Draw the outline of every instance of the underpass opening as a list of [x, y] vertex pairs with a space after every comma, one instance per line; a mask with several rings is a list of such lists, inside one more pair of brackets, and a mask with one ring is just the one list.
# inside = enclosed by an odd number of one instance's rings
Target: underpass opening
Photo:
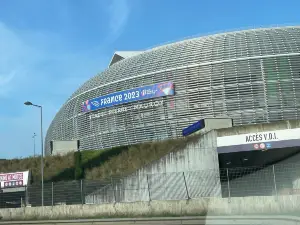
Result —
[[223, 197], [261, 196], [267, 196], [285, 193], [289, 194], [300, 187], [298, 180], [300, 180], [300, 176], [297, 172], [300, 168], [300, 129], [293, 129], [279, 130], [268, 132], [264, 132], [218, 137], [218, 144], [217, 148], [218, 154], [220, 173], [220, 179]]

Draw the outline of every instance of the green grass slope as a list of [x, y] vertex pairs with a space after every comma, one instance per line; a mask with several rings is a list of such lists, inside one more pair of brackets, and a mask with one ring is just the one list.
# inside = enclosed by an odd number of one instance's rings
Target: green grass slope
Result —
[[[64, 156], [49, 156], [45, 157], [44, 166], [44, 176], [45, 182], [66, 180], [85, 179], [99, 180], [106, 179], [112, 176], [122, 176], [127, 175], [146, 165], [159, 159], [170, 152], [175, 152], [184, 148], [188, 143], [196, 141], [198, 139], [198, 135], [190, 137], [164, 141], [144, 143], [130, 146], [124, 146], [101, 150], [91, 150], [74, 153], [70, 153]], [[34, 184], [41, 180], [40, 173], [40, 168], [41, 162], [40, 157], [28, 157], [30, 158], [6, 160], [0, 163], [0, 172], [12, 172], [30, 170], [31, 172], [31, 179]]]

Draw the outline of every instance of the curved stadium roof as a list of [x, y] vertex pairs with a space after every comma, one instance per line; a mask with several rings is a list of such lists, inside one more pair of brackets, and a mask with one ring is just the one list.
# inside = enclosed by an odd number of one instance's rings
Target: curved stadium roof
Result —
[[[300, 26], [293, 26], [289, 27], [264, 28], [238, 31], [217, 34], [190, 39], [165, 45], [148, 50], [134, 56], [129, 57], [114, 64], [104, 71], [89, 80], [73, 93], [69, 100], [85, 92], [103, 85], [124, 79], [129, 79], [134, 76], [146, 74], [150, 72], [153, 73], [171, 68], [196, 64], [209, 63], [216, 61], [222, 61], [226, 60], [267, 55], [290, 53], [294, 52], [299, 53], [299, 47]], [[275, 45], [284, 45], [284, 49], [279, 46], [274, 46], [271, 48], [266, 48], [266, 44]], [[188, 62], [185, 58], [189, 58]]]
[[[116, 86], [115, 90], [122, 90], [122, 85], [117, 85], [131, 80], [132, 78], [169, 71], [170, 73], [178, 69], [195, 67], [242, 60], [248, 60], [273, 56], [300, 55], [300, 26], [291, 26], [289, 27], [283, 27], [265, 28], [237, 31], [217, 34], [199, 37], [164, 45], [140, 52], [116, 52], [108, 68], [102, 72], [85, 82], [79, 89], [74, 92], [62, 107], [55, 117], [50, 126], [48, 131], [52, 132], [55, 124], [62, 124], [73, 116], [75, 117], [80, 111], [80, 103], [90, 98], [90, 96], [99, 96], [105, 93], [111, 92], [111, 85]], [[135, 87], [136, 84], [125, 85]]]

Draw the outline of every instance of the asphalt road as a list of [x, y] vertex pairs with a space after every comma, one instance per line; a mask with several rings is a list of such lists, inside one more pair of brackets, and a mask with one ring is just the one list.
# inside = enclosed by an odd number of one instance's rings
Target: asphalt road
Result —
[[112, 224], [121, 225], [173, 225], [213, 225], [232, 225], [230, 224], [241, 225], [300, 225], [300, 217], [286, 216], [211, 216], [207, 217], [185, 217], [155, 218], [143, 218], [109, 219], [91, 219], [83, 220], [85, 219], [73, 220], [62, 220], [28, 221], [4, 221], [0, 222], [0, 225], [5, 225], [3, 224], [12, 225], [24, 225], [28, 224], [43, 225], [75, 225], [114, 225]]

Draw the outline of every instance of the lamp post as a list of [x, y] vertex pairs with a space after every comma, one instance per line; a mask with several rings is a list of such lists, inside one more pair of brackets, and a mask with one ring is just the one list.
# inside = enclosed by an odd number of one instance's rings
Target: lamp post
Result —
[[43, 133], [43, 119], [42, 106], [34, 104], [28, 101], [24, 103], [24, 104], [28, 106], [33, 106], [39, 108], [40, 108], [40, 118], [41, 140], [41, 177], [42, 191], [41, 196], [42, 206], [44, 206], [44, 164], [43, 160], [44, 156], [44, 152]]
[[34, 158], [36, 154], [35, 153], [35, 137], [38, 136], [34, 133], [33, 137], [32, 135], [33, 140], [34, 144], [33, 142], [34, 146], [34, 150], [33, 148], [34, 152]]

